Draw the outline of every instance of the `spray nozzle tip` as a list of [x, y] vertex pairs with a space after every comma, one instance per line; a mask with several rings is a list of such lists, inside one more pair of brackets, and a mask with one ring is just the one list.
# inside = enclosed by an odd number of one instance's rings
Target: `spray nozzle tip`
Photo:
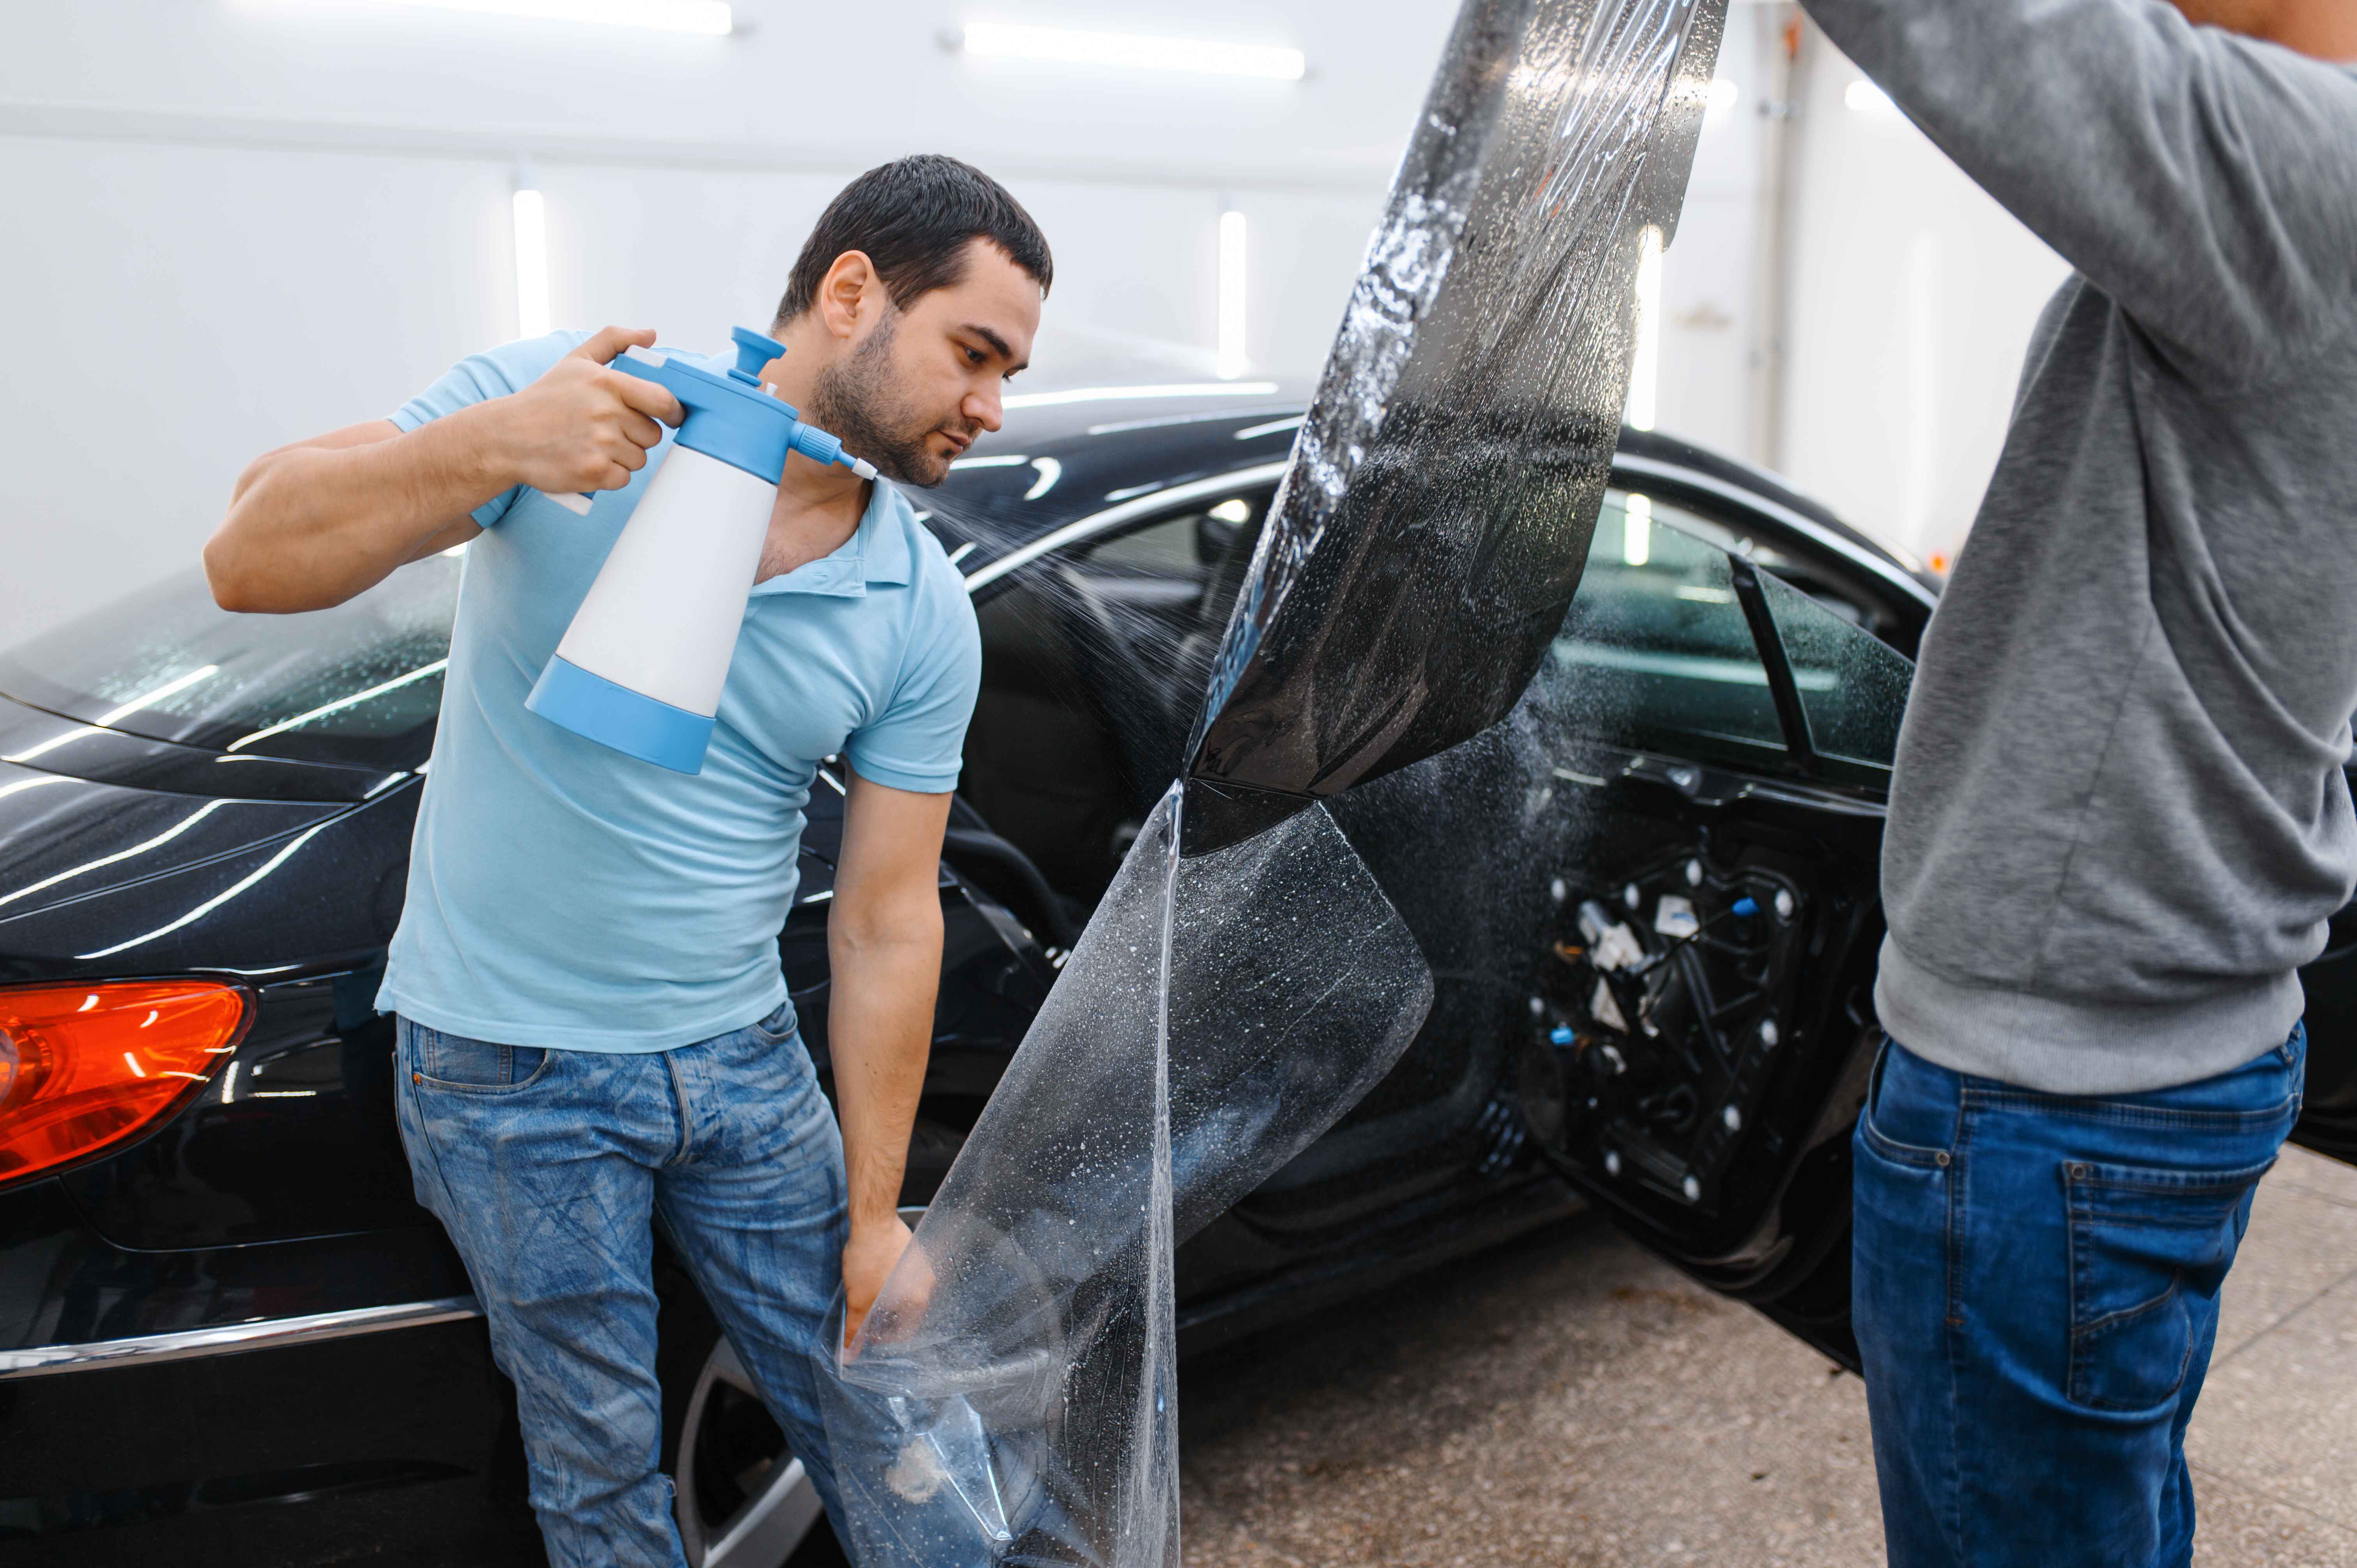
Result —
[[865, 460], [853, 457], [845, 457], [856, 477], [864, 480], [874, 480], [878, 477], [877, 469]]

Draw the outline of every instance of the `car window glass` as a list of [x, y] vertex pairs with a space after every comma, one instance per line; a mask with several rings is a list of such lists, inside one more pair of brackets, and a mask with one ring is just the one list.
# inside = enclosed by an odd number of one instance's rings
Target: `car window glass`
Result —
[[1651, 500], [1658, 517], [1670, 525], [1783, 577], [1841, 620], [1874, 629], [1878, 617], [1873, 607], [1822, 563], [1792, 554], [1759, 537], [1755, 532], [1721, 515], [1680, 505], [1655, 495]]
[[1773, 763], [1784, 751], [1765, 669], [1735, 593], [1727, 553], [1673, 525], [1685, 517], [1681, 508], [1646, 495], [1613, 490], [1602, 507], [1577, 594], [1541, 670], [1539, 694], [1569, 725], [1616, 744], [1744, 765]]
[[1210, 505], [1168, 515], [1086, 544], [1074, 551], [1074, 560], [1092, 574], [1151, 576], [1201, 581], [1226, 554], [1235, 540], [1254, 529], [1265, 507], [1267, 492], [1219, 499]]
[[1914, 666], [1902, 655], [1833, 614], [1813, 597], [1765, 572], [1759, 575], [1763, 593], [1794, 678], [1814, 750], [1823, 757], [1889, 769]]
[[1084, 553], [1082, 558], [1092, 571], [1165, 576], [1196, 577], [1203, 568], [1198, 558], [1196, 542], [1201, 514], [1192, 513], [1162, 521], [1109, 540]]
[[462, 561], [447, 553], [405, 567], [340, 606], [300, 615], [235, 614], [218, 607], [200, 574], [188, 572], [16, 645], [0, 655], [0, 693], [68, 716], [156, 738], [263, 755], [371, 765], [404, 766], [421, 746], [437, 716]]

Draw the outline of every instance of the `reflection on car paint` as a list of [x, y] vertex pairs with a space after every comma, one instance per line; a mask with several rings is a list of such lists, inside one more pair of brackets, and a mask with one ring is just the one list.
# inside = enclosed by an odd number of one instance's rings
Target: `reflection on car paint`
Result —
[[447, 667], [449, 660], [445, 657], [350, 695], [338, 699], [228, 742], [226, 751], [236, 752], [257, 742], [294, 729], [392, 693], [423, 678], [443, 672]]
[[201, 918], [265, 880], [329, 823], [321, 823], [298, 834], [251, 874], [160, 927], [112, 946], [75, 955], [84, 961], [110, 957], [165, 937]]

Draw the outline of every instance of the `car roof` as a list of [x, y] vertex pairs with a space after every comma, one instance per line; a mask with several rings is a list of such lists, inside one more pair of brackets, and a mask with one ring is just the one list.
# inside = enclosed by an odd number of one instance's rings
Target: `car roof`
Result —
[[[1215, 382], [1095, 387], [1010, 397], [1003, 429], [978, 440], [941, 488], [914, 499], [952, 548], [969, 544], [967, 568], [1037, 542], [1055, 530], [1128, 501], [1226, 476], [1274, 478], [1287, 457], [1312, 390], [1301, 381], [1264, 381], [1230, 387]], [[1619, 469], [1732, 497], [1836, 548], [1919, 585], [1927, 602], [1942, 583], [1921, 562], [1889, 541], [1851, 524], [1770, 472], [1669, 435], [1623, 426], [1614, 461]]]

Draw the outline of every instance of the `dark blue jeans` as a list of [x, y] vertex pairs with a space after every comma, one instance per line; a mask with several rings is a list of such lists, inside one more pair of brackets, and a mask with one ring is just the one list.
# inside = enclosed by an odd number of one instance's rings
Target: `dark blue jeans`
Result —
[[1856, 1131], [1853, 1316], [1863, 1359], [1889, 1562], [1893, 1568], [2181, 1568], [2190, 1562], [2195, 1511], [2182, 1441], [2215, 1341], [2221, 1288], [2248, 1220], [2253, 1194], [2299, 1113], [2307, 1038], [2298, 1027], [2286, 1043], [2228, 1074], [2162, 1091], [2083, 1098], [2044, 1094], [1946, 1070], [1887, 1040]]
[[494, 1359], [516, 1384], [534, 1506], [551, 1562], [557, 1568], [684, 1568], [667, 1477], [659, 1471], [662, 1395], [655, 1373], [657, 1302], [651, 1275], [653, 1224], [661, 1222], [834, 1515], [838, 1508], [815, 1380], [833, 1375], [825, 1326], [846, 1234], [846, 1184], [839, 1132], [787, 1005], [759, 1024], [673, 1051], [614, 1054], [493, 1045], [398, 1020], [396, 1109], [420, 1200], [442, 1220], [467, 1265], [488, 1317]]

